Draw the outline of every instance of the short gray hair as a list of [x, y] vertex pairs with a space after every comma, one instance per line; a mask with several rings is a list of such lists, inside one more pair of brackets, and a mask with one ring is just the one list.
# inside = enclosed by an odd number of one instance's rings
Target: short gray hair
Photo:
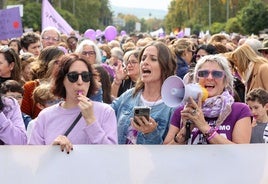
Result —
[[223, 70], [225, 71], [225, 75], [224, 79], [226, 84], [227, 84], [226, 89], [231, 93], [229, 94], [233, 94], [233, 87], [234, 77], [232, 74], [231, 68], [230, 68], [228, 60], [223, 56], [219, 54], [215, 54], [217, 55], [208, 55], [203, 57], [199, 60], [198, 61], [195, 67], [194, 72], [194, 81], [197, 82], [198, 82], [198, 78], [197, 73], [200, 68], [201, 68], [204, 63], [209, 62], [214, 62], [218, 64], [222, 69]]

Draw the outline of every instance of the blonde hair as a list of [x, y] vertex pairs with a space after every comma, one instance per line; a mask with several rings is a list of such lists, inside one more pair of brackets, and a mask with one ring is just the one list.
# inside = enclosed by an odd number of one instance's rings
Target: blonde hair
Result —
[[245, 73], [249, 66], [250, 62], [259, 63], [268, 63], [268, 60], [263, 57], [257, 55], [254, 51], [249, 45], [245, 44], [244, 44], [240, 46], [228, 55], [229, 57], [229, 61], [233, 63], [242, 77], [246, 76], [245, 75]]
[[183, 54], [186, 50], [194, 52], [195, 51], [195, 47], [193, 42], [190, 39], [186, 38], [182, 38], [177, 40], [176, 40], [172, 46], [171, 47], [171, 48], [173, 52], [174, 53], [178, 56], [182, 56]]
[[42, 105], [45, 105], [47, 101], [55, 100], [57, 98], [52, 94], [51, 90], [50, 92], [51, 87], [50, 83], [42, 83], [34, 89], [32, 99], [33, 97], [34, 103], [38, 103]]

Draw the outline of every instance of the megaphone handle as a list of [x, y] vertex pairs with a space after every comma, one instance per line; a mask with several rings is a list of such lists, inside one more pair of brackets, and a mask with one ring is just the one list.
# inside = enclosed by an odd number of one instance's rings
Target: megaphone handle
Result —
[[192, 122], [189, 120], [187, 120], [186, 123], [185, 128], [186, 126], [186, 135], [185, 139], [187, 143], [188, 141], [188, 140], [191, 136], [191, 131], [190, 133], [191, 129], [190, 131], [190, 126]]

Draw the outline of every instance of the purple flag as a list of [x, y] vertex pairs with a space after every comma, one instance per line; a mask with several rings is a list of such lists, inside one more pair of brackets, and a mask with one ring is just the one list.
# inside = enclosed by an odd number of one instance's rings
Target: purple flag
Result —
[[72, 27], [64, 20], [61, 16], [52, 6], [48, 1], [49, 0], [43, 0], [42, 3], [42, 30], [49, 26], [55, 27], [56, 28], [62, 33], [69, 35], [71, 31], [73, 31]]
[[183, 38], [184, 36], [184, 30], [183, 29], [177, 34], [177, 38]]
[[15, 8], [6, 9], [4, 10], [0, 10], [0, 40], [4, 40], [6, 39], [20, 37], [23, 33], [22, 25], [21, 20], [19, 9], [19, 7], [15, 7]]

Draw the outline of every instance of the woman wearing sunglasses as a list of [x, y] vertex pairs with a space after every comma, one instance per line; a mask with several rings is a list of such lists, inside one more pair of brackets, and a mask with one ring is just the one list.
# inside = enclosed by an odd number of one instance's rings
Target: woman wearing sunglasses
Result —
[[[63, 56], [59, 70], [55, 76], [53, 85], [52, 86], [52, 93], [56, 96], [65, 100], [55, 105], [49, 107], [41, 111], [37, 118], [31, 134], [29, 144], [49, 144], [60, 145], [63, 152], [64, 149], [68, 154], [73, 148], [73, 144], [117, 144], [117, 127], [115, 114], [113, 109], [107, 104], [94, 101], [91, 101], [87, 96], [94, 94], [97, 88], [93, 75], [93, 71], [91, 66], [85, 57], [74, 54]], [[82, 116], [67, 136], [64, 135], [79, 114], [81, 112]]]
[[[251, 134], [251, 113], [249, 108], [246, 104], [234, 101], [232, 94], [233, 92], [233, 76], [229, 67], [227, 59], [219, 55], [209, 55], [201, 58], [197, 63], [194, 72], [194, 80], [197, 82], [208, 91], [208, 98], [203, 102], [200, 94], [198, 101], [195, 101], [190, 97], [184, 107], [179, 107], [174, 113], [172, 117], [169, 132], [165, 140], [164, 144], [220, 144], [243, 143], [249, 143]], [[188, 121], [190, 125], [188, 130], [190, 135], [187, 139], [187, 127]]]

